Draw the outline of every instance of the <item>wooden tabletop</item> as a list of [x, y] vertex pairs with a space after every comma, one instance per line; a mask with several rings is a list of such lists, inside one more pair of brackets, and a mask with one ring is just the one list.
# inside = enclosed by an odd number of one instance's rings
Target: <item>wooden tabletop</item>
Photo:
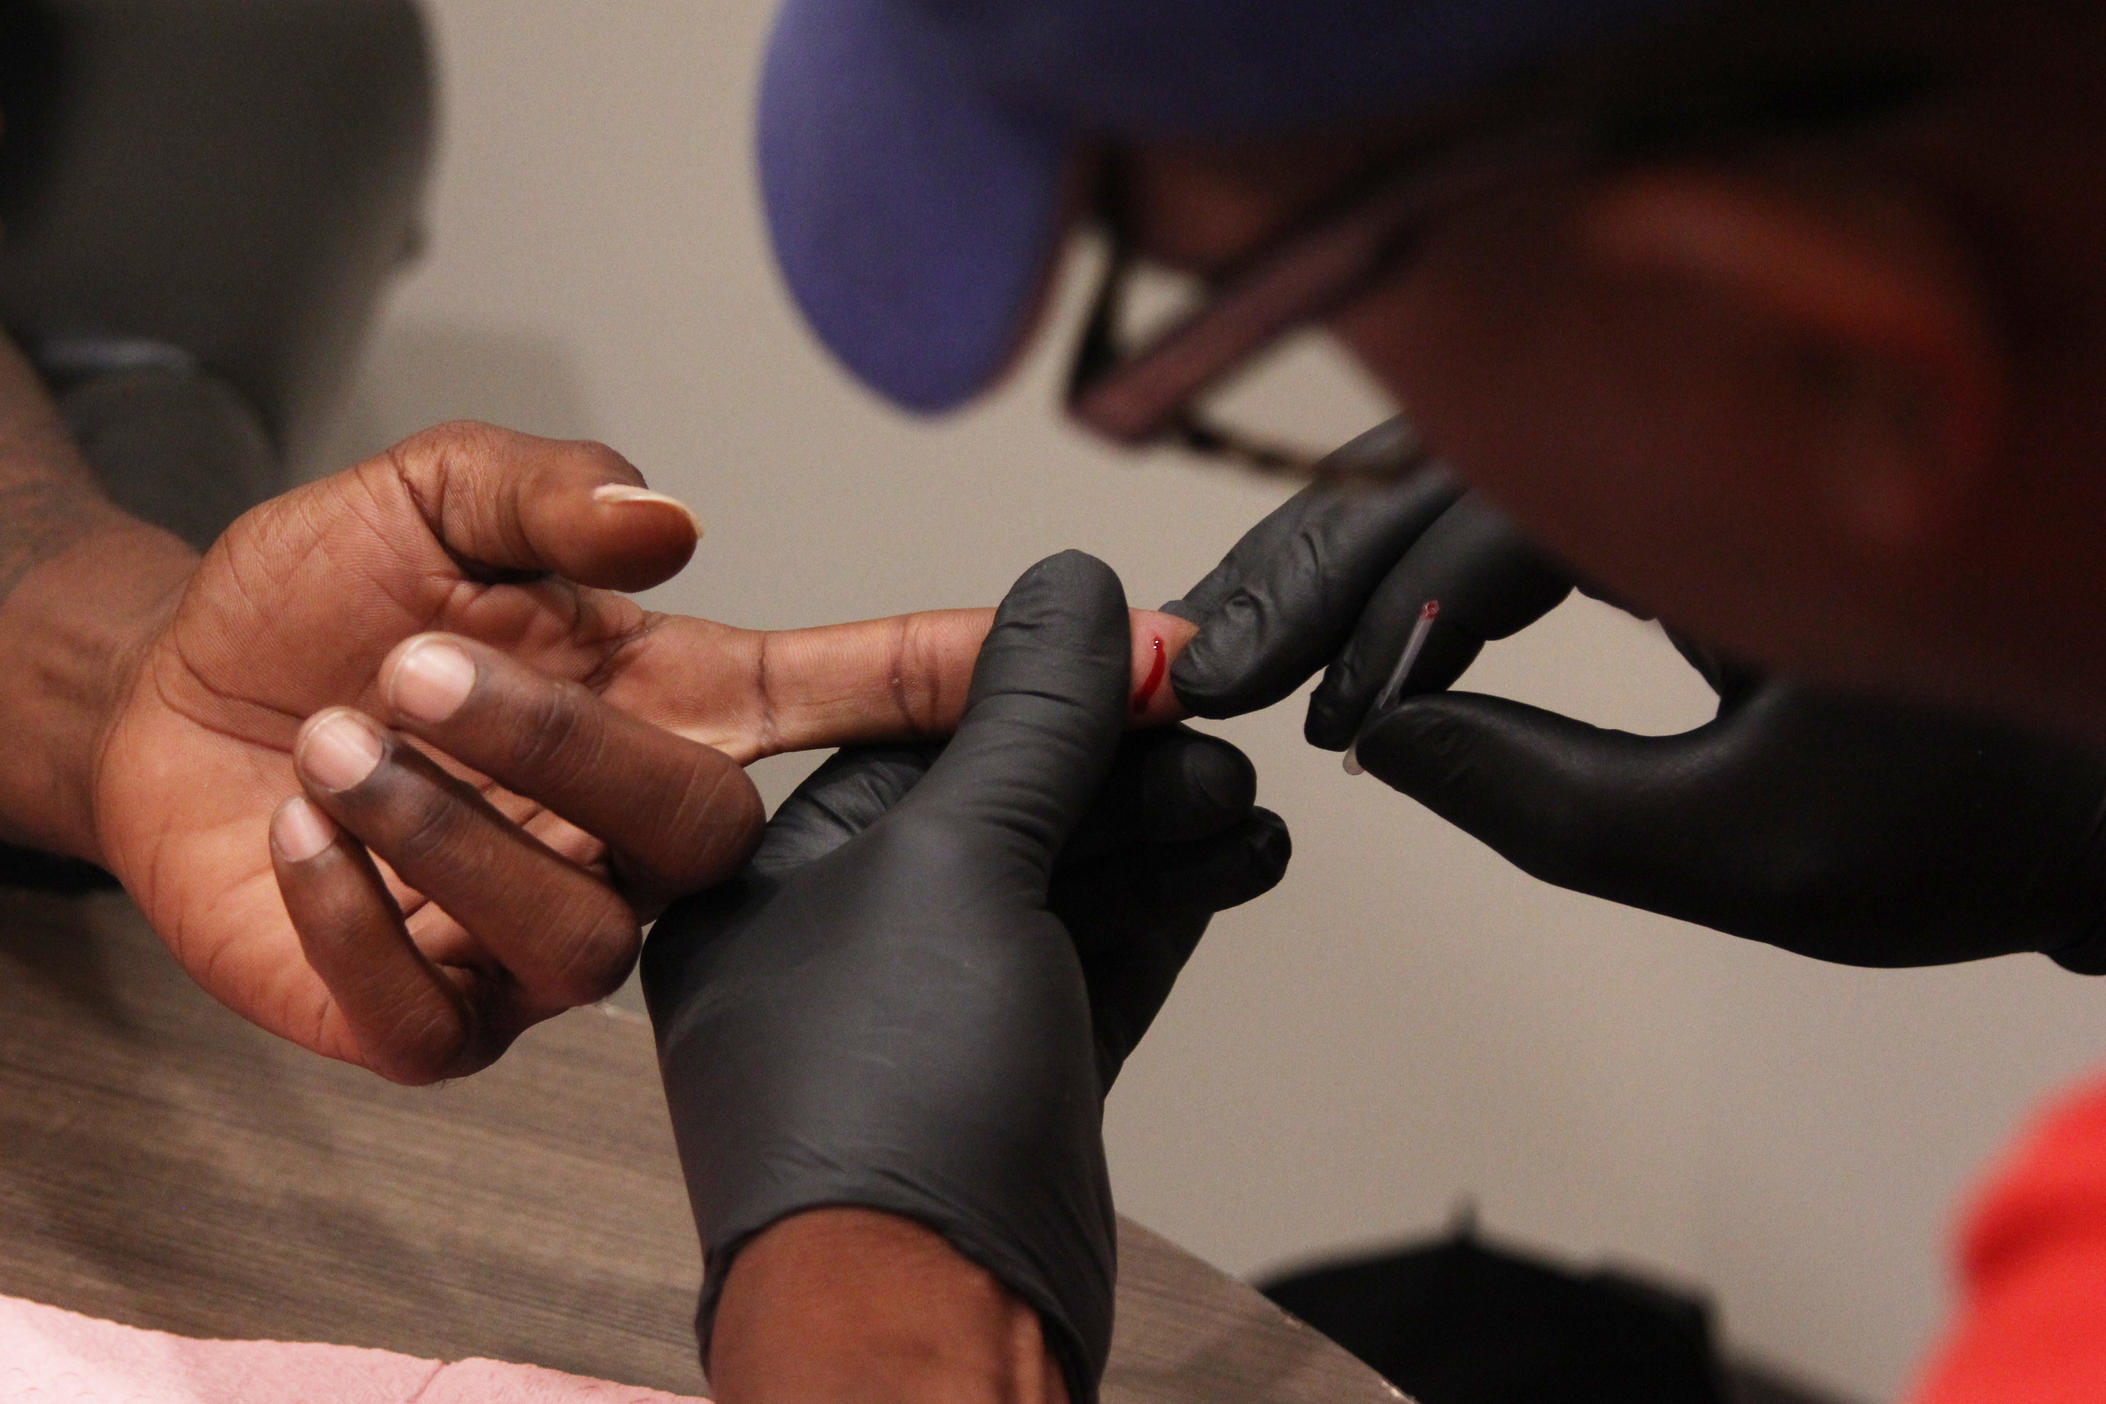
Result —
[[[618, 1003], [575, 1012], [534, 1030], [492, 1070], [438, 1089], [403, 1090], [265, 1035], [216, 1005], [179, 971], [122, 897], [54, 898], [0, 890], [0, 1291], [119, 1321], [194, 1336], [332, 1341], [445, 1359], [487, 1355], [694, 1395], [705, 1391], [690, 1335], [699, 1260], [644, 1016]], [[1402, 1397], [1338, 1348], [1244, 1287], [1139, 1226], [1122, 1222], [1117, 1334], [1104, 1394], [1107, 1404], [1391, 1404]]]

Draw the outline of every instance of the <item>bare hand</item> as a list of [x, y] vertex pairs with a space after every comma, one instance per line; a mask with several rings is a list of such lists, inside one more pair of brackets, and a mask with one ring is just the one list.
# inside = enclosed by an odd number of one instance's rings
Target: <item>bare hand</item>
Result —
[[[956, 718], [991, 611], [963, 610], [772, 634], [646, 611], [619, 594], [669, 578], [693, 553], [697, 528], [676, 502], [597, 490], [641, 488], [637, 470], [603, 446], [536, 439], [481, 425], [448, 425], [369, 462], [265, 504], [238, 521], [205, 558], [167, 622], [140, 654], [94, 771], [99, 852], [194, 979], [238, 1012], [293, 1041], [408, 1083], [456, 1076], [489, 1064], [531, 1023], [612, 992], [634, 964], [642, 926], [667, 900], [736, 871], [756, 841], [764, 815], [741, 765], [783, 750], [948, 733]], [[1136, 625], [1136, 678], [1150, 673], [1155, 636], [1174, 654], [1191, 628], [1163, 615]], [[1174, 714], [1167, 687], [1140, 720]]]

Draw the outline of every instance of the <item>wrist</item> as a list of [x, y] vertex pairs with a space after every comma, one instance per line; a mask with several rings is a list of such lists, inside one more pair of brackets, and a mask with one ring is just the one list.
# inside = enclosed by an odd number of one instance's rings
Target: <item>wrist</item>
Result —
[[804, 1212], [771, 1226], [742, 1248], [730, 1268], [716, 1313], [708, 1367], [719, 1404], [1066, 1404], [1067, 1395], [1058, 1363], [1046, 1345], [1037, 1313], [931, 1230], [902, 1218], [859, 1209], [837, 1208]]
[[197, 555], [168, 533], [126, 516], [90, 491], [78, 504], [67, 539], [19, 574], [0, 604], [0, 676], [11, 680], [0, 692], [0, 728], [9, 739], [0, 752], [0, 839], [101, 864], [95, 817], [96, 776], [101, 748], [155, 637], [172, 612], [197, 561]]

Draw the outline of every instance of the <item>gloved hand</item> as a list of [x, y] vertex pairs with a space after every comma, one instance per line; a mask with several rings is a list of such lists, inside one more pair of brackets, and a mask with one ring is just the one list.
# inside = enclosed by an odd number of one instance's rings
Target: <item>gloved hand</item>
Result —
[[[1284, 699], [1321, 669], [1326, 673], [1309, 709], [1305, 731], [1312, 744], [1343, 751], [1390, 675], [1427, 600], [1441, 605], [1410, 677], [1415, 689], [1444, 687], [1463, 672], [1487, 640], [1506, 637], [1540, 618], [1570, 593], [1571, 581], [1438, 465], [1383, 482], [1363, 478], [1307, 488], [1254, 527], [1201, 582], [1163, 610], [1202, 626], [1169, 670], [1171, 686], [1184, 706], [1197, 716], [1223, 718], [1261, 709]], [[1365, 476], [1409, 460], [1415, 444], [1408, 430], [1394, 420], [1354, 440], [1332, 456], [1356, 461]]]
[[1072, 552], [1039, 564], [1012, 589], [982, 650], [963, 720], [948, 746], [844, 750], [779, 808], [752, 863], [733, 881], [673, 906], [645, 946], [644, 976], [684, 1168], [706, 1255], [698, 1328], [706, 1362], [716, 1302], [734, 1257], [755, 1234], [798, 1211], [847, 1204], [897, 1214], [932, 1227], [1038, 1311], [1077, 1404], [1092, 1397], [1110, 1342], [1115, 1230], [1101, 1143], [1102, 1098], [1213, 914], [1267, 891], [1282, 875], [1290, 847], [1279, 819], [1253, 807], [1254, 771], [1232, 746], [1178, 728], [1121, 739], [1129, 686], [1129, 630], [1118, 581], [1100, 562]]
[[[1224, 716], [1270, 704], [1325, 667], [1305, 722], [1310, 742], [1337, 751], [1355, 740], [1362, 766], [1546, 882], [1837, 962], [1873, 966], [1927, 965], [2037, 949], [2079, 973], [2106, 973], [2106, 762], [2067, 745], [1955, 715], [1836, 695], [1732, 666], [1682, 638], [1675, 642], [1721, 696], [1716, 719], [1681, 736], [1647, 737], [1599, 728], [1507, 699], [1444, 691], [1484, 645], [1530, 624], [1566, 597], [1572, 581], [1479, 498], [1455, 495], [1438, 473], [1375, 490], [1309, 489], [1252, 531], [1186, 599], [1167, 607], [1202, 626], [1169, 675], [1178, 697], [1198, 716]], [[1397, 704], [1369, 715], [1426, 600], [1441, 607]], [[1388, 426], [1344, 451], [1395, 438]]]

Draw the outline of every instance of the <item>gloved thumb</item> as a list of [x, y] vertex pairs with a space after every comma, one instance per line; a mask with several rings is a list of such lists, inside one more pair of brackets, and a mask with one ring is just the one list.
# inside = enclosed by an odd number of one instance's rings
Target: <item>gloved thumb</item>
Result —
[[1122, 586], [1109, 566], [1073, 550], [1044, 560], [1022, 575], [1004, 599], [979, 654], [963, 718], [941, 757], [896, 812], [957, 826], [991, 840], [1043, 876], [1107, 776], [1124, 727], [1130, 664], [1129, 626]]
[[1679, 748], [1684, 738], [1651, 738], [1605, 729], [1507, 699], [1450, 691], [1413, 697], [1375, 721], [1359, 743], [1358, 757], [1364, 769], [1481, 841], [1534, 877], [1575, 890], [1604, 896], [1653, 864], [1648, 855], [1662, 841], [1673, 842], [1645, 818], [1672, 796], [1651, 794], [1652, 781], [1671, 781], [1681, 770], [1665, 752]]

